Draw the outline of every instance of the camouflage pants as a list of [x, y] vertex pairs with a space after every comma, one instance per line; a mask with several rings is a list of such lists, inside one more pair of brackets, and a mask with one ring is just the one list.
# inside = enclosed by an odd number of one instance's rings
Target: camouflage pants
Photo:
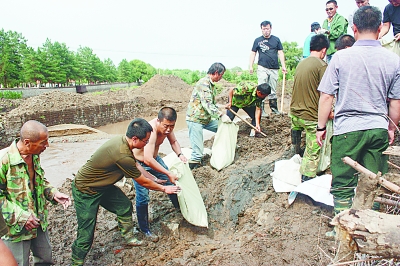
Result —
[[117, 187], [112, 185], [96, 194], [92, 195], [80, 192], [73, 182], [72, 187], [72, 193], [74, 200], [74, 206], [76, 210], [77, 220], [78, 224], [77, 237], [72, 246], [72, 259], [73, 265], [82, 265], [85, 258], [91, 247], [93, 240], [97, 217], [98, 208], [101, 206], [111, 212], [116, 214], [119, 228], [123, 237], [128, 239], [133, 233], [133, 226], [134, 228], [132, 217], [133, 207], [131, 202], [127, 196]]
[[304, 120], [293, 115], [290, 115], [292, 123], [292, 129], [295, 130], [301, 130], [299, 131], [305, 130], [306, 136], [306, 149], [305, 149], [300, 169], [300, 173], [308, 177], [315, 177], [316, 175], [319, 162], [320, 158], [320, 147], [317, 142], [316, 137], [316, 131], [317, 121], [310, 121]]

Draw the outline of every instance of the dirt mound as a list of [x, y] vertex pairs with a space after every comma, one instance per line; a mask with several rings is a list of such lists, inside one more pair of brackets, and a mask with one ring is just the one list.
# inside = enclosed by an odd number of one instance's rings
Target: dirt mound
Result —
[[176, 76], [169, 75], [169, 76], [156, 75], [144, 84], [131, 92], [136, 95], [139, 94], [147, 99], [151, 99], [154, 101], [160, 100], [179, 101], [188, 102], [193, 86], [187, 84], [183, 80]]

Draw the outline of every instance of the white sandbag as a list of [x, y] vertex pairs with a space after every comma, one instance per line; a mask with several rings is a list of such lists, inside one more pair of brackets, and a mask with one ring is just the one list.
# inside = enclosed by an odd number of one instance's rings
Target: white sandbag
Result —
[[212, 155], [210, 159], [210, 164], [218, 171], [230, 165], [234, 161], [236, 145], [237, 141], [237, 134], [240, 127], [234, 123], [228, 118], [228, 121], [221, 118], [219, 122], [218, 129], [216, 134], [214, 140], [212, 148]]
[[400, 41], [396, 41], [393, 39], [389, 41], [381, 39], [381, 43], [383, 47], [395, 53], [400, 56]]
[[330, 167], [331, 159], [331, 139], [333, 135], [333, 120], [328, 120], [326, 124], [326, 132], [325, 139], [321, 148], [320, 153], [320, 159], [319, 164], [317, 168], [317, 173], [322, 172], [329, 168]]
[[[172, 153], [163, 158], [170, 171], [171, 171], [177, 175], [179, 179], [176, 183], [176, 185], [180, 186], [182, 190], [178, 194], [178, 200], [180, 205], [180, 209], [183, 216], [188, 222], [194, 225], [202, 227], [208, 227], [208, 221], [207, 212], [197, 184], [188, 165], [188, 163], [184, 163], [177, 157], [175, 153]], [[183, 154], [189, 159], [191, 153], [191, 149], [182, 149]]]
[[301, 158], [299, 154], [295, 154], [290, 160], [284, 160], [276, 161], [275, 164], [274, 172], [270, 173], [273, 179], [273, 187], [276, 192], [289, 192], [296, 188], [301, 182], [301, 175], [299, 171], [301, 163]]

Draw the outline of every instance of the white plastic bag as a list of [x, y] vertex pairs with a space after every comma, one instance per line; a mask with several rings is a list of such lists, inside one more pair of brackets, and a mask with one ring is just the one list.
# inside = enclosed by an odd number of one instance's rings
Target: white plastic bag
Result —
[[281, 160], [275, 162], [274, 172], [270, 173], [273, 179], [273, 187], [276, 192], [288, 192], [292, 191], [295, 187], [301, 183], [301, 175], [299, 171], [302, 159], [299, 154], [295, 154], [290, 160]]
[[239, 128], [239, 126], [229, 120], [230, 121], [225, 121], [224, 123], [222, 117], [219, 122], [218, 129], [216, 134], [214, 140], [212, 148], [212, 155], [210, 159], [210, 163], [215, 169], [219, 171], [224, 168], [230, 165], [233, 161], [235, 156], [235, 152], [237, 140], [237, 135]]

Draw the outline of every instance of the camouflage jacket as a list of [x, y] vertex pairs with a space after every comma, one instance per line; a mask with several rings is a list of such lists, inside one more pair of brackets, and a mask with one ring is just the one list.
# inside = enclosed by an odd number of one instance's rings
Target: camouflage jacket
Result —
[[214, 85], [210, 79], [209, 75], [199, 80], [196, 84], [193, 90], [187, 109], [186, 120], [206, 125], [212, 120], [219, 120], [219, 112], [218, 108], [215, 103], [216, 90]]
[[260, 107], [263, 99], [258, 97], [257, 97], [256, 93], [257, 89], [257, 84], [251, 82], [243, 81], [238, 84], [238, 87], [233, 90], [232, 105], [233, 106], [237, 106], [235, 107], [242, 108], [251, 106], [255, 106]]
[[18, 139], [8, 147], [0, 151], [0, 207], [5, 221], [10, 231], [2, 238], [14, 242], [19, 242], [25, 240], [29, 240], [37, 236], [37, 228], [31, 231], [27, 231], [24, 226], [31, 214], [33, 212], [40, 221], [41, 226], [44, 232], [48, 225], [47, 218], [48, 212], [45, 205], [46, 199], [55, 204], [53, 198], [58, 189], [52, 187], [44, 177], [44, 171], [41, 167], [40, 163], [40, 159], [38, 155], [33, 155], [33, 162], [35, 174], [34, 192], [30, 188], [30, 180], [28, 172], [28, 167], [26, 163], [22, 158], [16, 145]]

